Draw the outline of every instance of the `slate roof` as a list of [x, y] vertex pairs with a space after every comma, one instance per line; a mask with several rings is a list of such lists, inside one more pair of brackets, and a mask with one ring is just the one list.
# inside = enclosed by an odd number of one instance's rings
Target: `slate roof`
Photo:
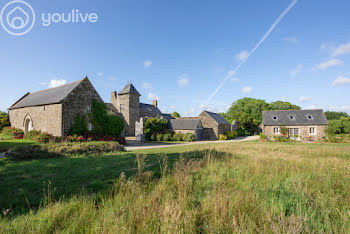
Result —
[[77, 87], [83, 80], [63, 85], [58, 87], [45, 90], [33, 93], [29, 93], [8, 109], [16, 109], [26, 107], [37, 106], [46, 105], [50, 104], [61, 103], [63, 99]]
[[[279, 111], [263, 111], [263, 119], [262, 124], [266, 126], [278, 126], [282, 125], [287, 126], [320, 125], [327, 125], [328, 121], [326, 117], [321, 109], [317, 109], [319, 110], [301, 110]], [[292, 120], [290, 116], [294, 116]]]
[[219, 114], [207, 111], [203, 111], [206, 113], [219, 124], [230, 125], [230, 123], [223, 117]]
[[141, 117], [153, 117], [162, 116], [162, 114], [160, 110], [156, 107], [155, 106], [150, 104], [140, 103], [140, 113]]
[[202, 128], [202, 125], [200, 120], [198, 119], [170, 119], [168, 124], [168, 128], [170, 129], [177, 130], [194, 130]]
[[168, 119], [168, 120], [172, 119], [176, 119], [170, 114], [162, 114], [162, 116], [164, 119]]
[[141, 96], [135, 87], [130, 83], [131, 84], [126, 85], [119, 93], [119, 95], [125, 94], [129, 94], [133, 93], [134, 94], [139, 94], [137, 95]]

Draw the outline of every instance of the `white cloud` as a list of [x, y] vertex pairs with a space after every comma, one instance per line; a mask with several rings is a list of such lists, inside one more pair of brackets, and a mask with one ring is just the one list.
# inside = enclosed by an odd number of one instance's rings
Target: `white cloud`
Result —
[[332, 85], [335, 86], [350, 85], [350, 78], [345, 77], [341, 76], [339, 77], [335, 80], [334, 81]]
[[50, 88], [54, 88], [60, 86], [61, 86], [67, 83], [67, 81], [62, 79], [60, 80], [50, 80], [49, 87]]
[[177, 82], [180, 87], [186, 86], [188, 85], [190, 81], [186, 74], [181, 75], [178, 79]]
[[160, 99], [156, 94], [152, 93], [148, 93], [148, 99], [153, 100], [159, 100]]
[[229, 78], [235, 75], [237, 73], [233, 70], [229, 70], [227, 73], [227, 77]]
[[338, 56], [346, 54], [350, 54], [350, 41], [349, 43], [343, 44], [340, 45], [333, 50], [332, 56]]
[[311, 101], [313, 99], [310, 97], [304, 96], [300, 96], [302, 97], [299, 97], [299, 101], [302, 102], [302, 103]]
[[296, 37], [286, 37], [288, 38], [284, 38], [284, 40], [289, 42], [292, 43], [296, 44], [300, 42], [299, 41]]
[[322, 63], [317, 66], [317, 69], [322, 70], [324, 70], [330, 67], [339, 66], [341, 66], [345, 63], [341, 60], [337, 59], [332, 59], [327, 61], [323, 63]]
[[253, 91], [253, 87], [249, 86], [244, 86], [246, 87], [243, 87], [241, 91], [242, 91], [243, 94], [248, 94], [252, 92]]
[[245, 50], [235, 55], [236, 60], [241, 61], [245, 60], [247, 59], [249, 55], [249, 51]]
[[144, 68], [148, 68], [152, 65], [152, 61], [150, 60], [145, 60], [144, 63]]
[[313, 105], [307, 107], [304, 109], [310, 109], [308, 110], [313, 109], [320, 109], [318, 105], [317, 104], [313, 104]]
[[152, 90], [153, 87], [152, 86], [150, 83], [144, 82], [143, 85], [143, 89], [148, 90]]
[[98, 72], [100, 73], [96, 73], [98, 74], [96, 75], [100, 77], [104, 75], [103, 74], [102, 72]]
[[240, 82], [240, 79], [238, 78], [231, 78], [231, 82]]
[[48, 83], [46, 82], [40, 82], [39, 85], [42, 86], [48, 86]]
[[350, 113], [350, 106], [332, 106], [328, 109], [331, 111], [341, 112], [345, 112]]
[[290, 71], [290, 75], [293, 77], [294, 77], [301, 72], [301, 71], [303, 67], [302, 63], [301, 65], [300, 63], [299, 65]]

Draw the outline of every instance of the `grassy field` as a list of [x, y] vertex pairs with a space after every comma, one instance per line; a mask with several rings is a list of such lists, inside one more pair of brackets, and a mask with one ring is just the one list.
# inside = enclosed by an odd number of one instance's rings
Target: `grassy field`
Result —
[[[147, 150], [136, 152], [127, 152], [112, 156], [89, 156], [13, 162], [5, 159], [0, 159], [0, 209], [5, 209], [0, 221], [0, 232], [28, 233], [81, 232], [103, 232], [120, 233], [141, 232], [145, 233], [162, 232], [256, 232], [326, 232], [350, 233], [350, 144], [315, 144], [242, 142], [213, 145], [198, 145]], [[136, 153], [146, 156], [145, 162], [140, 156], [137, 164]], [[204, 150], [213, 148], [217, 151], [210, 152]]]

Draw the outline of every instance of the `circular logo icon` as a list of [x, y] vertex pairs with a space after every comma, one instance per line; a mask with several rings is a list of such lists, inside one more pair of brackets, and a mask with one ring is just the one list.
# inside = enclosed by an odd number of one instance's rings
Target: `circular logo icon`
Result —
[[31, 31], [35, 23], [35, 13], [31, 5], [24, 1], [20, 0], [14, 0], [7, 3], [2, 9], [0, 13], [0, 18], [1, 24], [5, 31], [12, 35], [17, 36], [21, 36], [26, 34]]

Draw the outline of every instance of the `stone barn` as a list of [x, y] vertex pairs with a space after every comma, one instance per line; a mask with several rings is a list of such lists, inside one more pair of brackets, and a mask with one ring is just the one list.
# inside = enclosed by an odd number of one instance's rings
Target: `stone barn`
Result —
[[[22, 129], [26, 133], [31, 130], [40, 130], [51, 134], [55, 136], [64, 136], [68, 134], [71, 125], [74, 121], [77, 115], [77, 114], [86, 115], [90, 112], [93, 100], [102, 101], [100, 96], [87, 78], [85, 79], [58, 87], [45, 90], [33, 93], [28, 93], [21, 98], [9, 108], [9, 117], [12, 127]], [[92, 128], [91, 124], [87, 125]]]
[[205, 140], [218, 140], [219, 136], [219, 134], [224, 134], [228, 131], [231, 131], [231, 124], [224, 118], [219, 114], [207, 111], [203, 111], [197, 118], [200, 119], [203, 127], [203, 136]]

